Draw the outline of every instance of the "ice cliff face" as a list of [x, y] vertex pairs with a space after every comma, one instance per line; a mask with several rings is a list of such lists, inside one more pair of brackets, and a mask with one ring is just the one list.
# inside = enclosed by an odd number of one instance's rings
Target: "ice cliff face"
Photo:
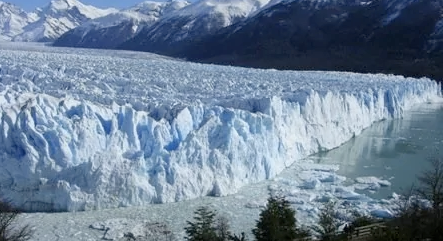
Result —
[[273, 177], [287, 166], [312, 153], [337, 147], [359, 133], [374, 122], [389, 118], [398, 118], [413, 105], [439, 97], [440, 86], [428, 79], [412, 79], [395, 76], [324, 72], [303, 72], [248, 69], [205, 65], [174, 61], [149, 54], [125, 52], [105, 52], [20, 46], [12, 44], [0, 46], [0, 111], [0, 196], [27, 210], [38, 211], [85, 210], [178, 201], [206, 195], [220, 196], [234, 193], [244, 185]]

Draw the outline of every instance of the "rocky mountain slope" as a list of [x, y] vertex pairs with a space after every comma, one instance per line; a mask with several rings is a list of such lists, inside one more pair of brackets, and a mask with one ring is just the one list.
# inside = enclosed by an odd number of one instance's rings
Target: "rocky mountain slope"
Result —
[[86, 47], [91, 48], [114, 48], [134, 37], [144, 28], [151, 26], [156, 22], [164, 15], [182, 8], [188, 5], [189, 2], [177, 0], [179, 1], [161, 2], [157, 2], [147, 1], [125, 10], [98, 18], [89, 21], [76, 28], [69, 31], [64, 34], [54, 42], [55, 46]]
[[117, 11], [116, 9], [100, 9], [92, 6], [86, 5], [76, 0], [52, 0], [48, 6], [37, 12], [38, 20], [26, 26], [23, 33], [15, 37], [14, 36], [14, 41], [53, 41], [66, 32], [80, 25], [88, 20], [104, 16]]
[[224, 29], [209, 37], [191, 44], [173, 53], [173, 55], [196, 61], [270, 68], [338, 70], [365, 72], [381, 72], [402, 74], [412, 76], [430, 76], [436, 78], [443, 78], [443, 72], [439, 71], [442, 57], [442, 1], [432, 0], [394, 1], [390, 0], [370, 1], [323, 1], [314, 6], [312, 0], [282, 2], [264, 10], [254, 16], [238, 24]]
[[[215, 33], [219, 30], [245, 19], [253, 15], [268, 4], [270, 0], [202, 0], [190, 4], [185, 2], [175, 1], [160, 4], [166, 11], [146, 11], [146, 15], [156, 17], [151, 17], [152, 21], [146, 21], [142, 23], [143, 27], [138, 27], [138, 31], [130, 31], [131, 27], [135, 25], [129, 20], [114, 21], [115, 25], [97, 28], [93, 31], [88, 27], [82, 26], [66, 34], [53, 44], [57, 46], [85, 47], [106, 48], [115, 46], [121, 40], [123, 36], [130, 36], [119, 48], [166, 53], [172, 54], [173, 49], [179, 50], [184, 48], [187, 44], [208, 36]], [[99, 38], [104, 33], [115, 33], [116, 38]], [[153, 6], [153, 2], [147, 2], [148, 6]], [[134, 12], [134, 8], [124, 13]]]
[[52, 0], [45, 8], [37, 8], [34, 12], [28, 13], [13, 4], [0, 2], [0, 40], [13, 41], [42, 42], [53, 41], [66, 32], [79, 26], [87, 21], [119, 11], [115, 9], [102, 9], [87, 5], [75, 0]]
[[51, 41], [66, 32], [63, 36], [55, 41], [56, 46], [86, 47], [93, 48], [114, 48], [152, 52], [186, 59], [194, 61], [267, 68], [295, 69], [336, 70], [366, 72], [380, 72], [401, 74], [409, 76], [428, 76], [443, 80], [443, 9], [443, 0], [321, 0], [200, 0], [190, 4], [183, 1], [174, 1], [161, 3], [145, 2], [126, 10], [101, 10], [82, 4], [75, 0], [55, 0], [46, 8], [35, 13], [37, 20], [26, 26], [16, 28], [15, 32], [25, 31], [12, 39], [19, 41]]
[[249, 17], [270, 2], [268, 0], [202, 0], [194, 3], [172, 14], [166, 16], [151, 27], [143, 30], [134, 38], [123, 44], [120, 48], [147, 51], [165, 54], [172, 54], [177, 50], [185, 48], [188, 43], [197, 41], [202, 38], [209, 36], [226, 27], [234, 24]]
[[27, 13], [23, 10], [13, 4], [7, 3], [0, 1], [0, 40], [11, 40], [15, 36], [23, 32], [23, 28], [29, 24], [29, 23], [34, 22], [37, 18], [36, 14], [31, 14]]

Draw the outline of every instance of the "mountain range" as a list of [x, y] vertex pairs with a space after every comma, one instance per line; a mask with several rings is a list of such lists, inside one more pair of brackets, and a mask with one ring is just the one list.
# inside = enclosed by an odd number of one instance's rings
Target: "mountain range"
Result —
[[443, 0], [222, 0], [200, 0], [192, 3], [181, 0], [173, 0], [166, 2], [143, 2], [130, 8], [121, 10], [111, 9], [104, 10], [85, 5], [76, 0], [54, 0], [46, 7], [29, 14], [10, 4], [0, 3], [1, 39], [17, 41], [53, 41], [55, 46], [122, 49], [152, 52], [202, 62], [267, 68], [290, 69], [338, 70], [364, 72], [380, 72], [400, 74], [411, 76], [428, 76], [439, 79], [443, 77], [441, 54], [443, 50]]
[[5, 3], [0, 1], [0, 40], [11, 40], [13, 37], [18, 35], [23, 32], [23, 28], [29, 24], [37, 20], [37, 14], [31, 14], [27, 13], [23, 10], [9, 3]]
[[43, 8], [37, 8], [34, 12], [28, 13], [13, 4], [0, 2], [0, 39], [7, 40], [33, 42], [52, 42], [66, 32], [79, 26], [89, 20], [104, 16], [118, 12], [118, 9], [102, 9], [87, 5], [75, 0], [53, 0], [48, 5]]
[[[223, 29], [205, 39], [192, 42], [187, 47], [173, 53], [173, 55], [195, 61], [267, 68], [317, 70], [334, 70], [360, 72], [379, 72], [399, 74], [418, 77], [427, 76], [442, 80], [443, 76], [442, 68], [443, 6], [441, 0], [384, 0], [372, 1], [348, 0], [326, 1], [299, 0], [280, 3], [272, 6], [237, 24]], [[147, 45], [139, 44], [134, 49], [144, 50]]]
[[163, 2], [143, 2], [130, 8], [98, 18], [90, 20], [78, 27], [69, 31], [56, 40], [54, 44], [57, 46], [82, 47], [93, 48], [115, 48], [139, 34], [144, 27], [149, 27], [159, 21], [163, 16], [189, 5], [189, 2], [178, 0], [177, 1]]

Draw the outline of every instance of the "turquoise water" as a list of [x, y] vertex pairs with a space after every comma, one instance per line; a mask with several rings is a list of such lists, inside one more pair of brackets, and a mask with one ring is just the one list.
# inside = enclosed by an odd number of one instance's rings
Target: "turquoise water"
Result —
[[401, 194], [407, 194], [413, 185], [418, 185], [416, 177], [425, 170], [429, 168], [428, 158], [443, 157], [443, 103], [433, 103], [418, 106], [412, 110], [407, 112], [403, 119], [391, 120], [382, 121], [374, 124], [360, 135], [338, 148], [327, 152], [314, 155], [313, 158], [317, 159], [319, 163], [332, 164], [338, 164], [340, 167], [338, 174], [348, 177], [349, 183], [361, 176], [373, 176], [382, 178], [391, 182], [393, 186], [381, 188], [378, 192], [367, 194], [373, 197], [380, 198], [389, 197], [394, 192]]

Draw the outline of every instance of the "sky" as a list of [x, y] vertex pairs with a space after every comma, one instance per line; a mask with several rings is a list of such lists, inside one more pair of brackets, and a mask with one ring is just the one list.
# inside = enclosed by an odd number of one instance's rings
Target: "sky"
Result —
[[[83, 4], [91, 5], [102, 8], [112, 7], [119, 8], [119, 9], [129, 7], [141, 2], [145, 1], [143, 0], [80, 0]], [[18, 6], [22, 8], [27, 11], [31, 11], [38, 7], [43, 7], [49, 4], [50, 0], [0, 0], [1, 1], [8, 2]], [[158, 0], [156, 1], [160, 1], [162, 0]]]

